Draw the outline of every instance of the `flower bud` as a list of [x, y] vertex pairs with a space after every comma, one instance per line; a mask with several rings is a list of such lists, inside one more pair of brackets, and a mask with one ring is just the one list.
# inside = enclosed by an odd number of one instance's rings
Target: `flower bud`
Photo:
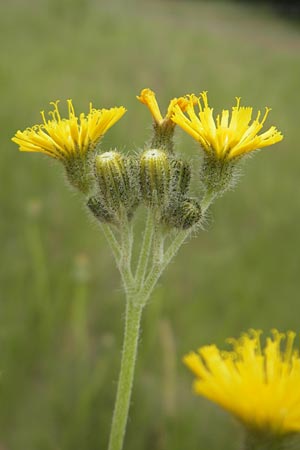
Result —
[[142, 196], [147, 205], [153, 207], [162, 207], [168, 203], [169, 196], [170, 174], [170, 165], [168, 156], [163, 150], [155, 149], [151, 149], [143, 152], [140, 159], [140, 181]]
[[128, 204], [129, 188], [129, 182], [125, 167], [124, 159], [122, 155], [115, 151], [109, 151], [104, 153], [97, 155], [95, 159], [95, 170], [101, 195], [106, 205], [110, 207], [113, 211], [117, 211], [120, 207], [121, 204]]
[[99, 194], [102, 203], [108, 211], [112, 211], [118, 219], [122, 220], [122, 210], [125, 210], [128, 218], [132, 217], [134, 210], [138, 204], [140, 199], [139, 184], [139, 173], [138, 162], [133, 158], [126, 157], [115, 151], [109, 151], [96, 156], [95, 163], [95, 168], [96, 178], [98, 182]]
[[183, 198], [173, 205], [171, 203], [165, 211], [162, 216], [162, 221], [165, 225], [176, 228], [181, 229], [187, 229], [193, 226], [200, 221], [201, 217], [201, 208], [199, 203], [195, 200], [191, 198]]
[[140, 185], [139, 170], [139, 160], [135, 157], [127, 157], [125, 160], [125, 167], [128, 178], [129, 184], [129, 194], [128, 213], [128, 217], [131, 218], [135, 209], [138, 205], [141, 199]]
[[87, 203], [87, 206], [94, 216], [101, 222], [111, 223], [115, 222], [115, 217], [114, 213], [107, 208], [100, 200], [99, 198], [95, 197], [90, 197]]
[[171, 165], [170, 174], [171, 172], [170, 189], [170, 193], [171, 197], [175, 199], [179, 196], [183, 196], [187, 195], [189, 188], [191, 176], [191, 169], [189, 164], [185, 161], [181, 160], [173, 159], [170, 164]]

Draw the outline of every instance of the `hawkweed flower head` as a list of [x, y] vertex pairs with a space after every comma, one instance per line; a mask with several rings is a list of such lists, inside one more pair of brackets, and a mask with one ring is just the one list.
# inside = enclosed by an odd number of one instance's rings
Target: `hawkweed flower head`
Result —
[[61, 118], [58, 106], [59, 101], [49, 103], [53, 106], [53, 111], [48, 112], [51, 118], [47, 121], [44, 111], [41, 112], [43, 123], [32, 127], [22, 131], [18, 130], [12, 140], [19, 145], [20, 151], [35, 152], [40, 152], [64, 162], [75, 157], [84, 155], [89, 151], [95, 149], [96, 145], [109, 128], [113, 126], [123, 115], [126, 111], [124, 107], [119, 107], [108, 109], [94, 109], [90, 103], [90, 110], [88, 114], [82, 113], [77, 117], [71, 100], [68, 100], [68, 118]]
[[49, 112], [50, 117], [47, 121], [44, 111], [41, 112], [42, 118], [42, 124], [36, 125], [23, 131], [17, 131], [12, 141], [19, 145], [20, 151], [35, 152], [40, 152], [63, 162], [67, 170], [68, 176], [72, 184], [83, 191], [87, 190], [89, 184], [91, 155], [102, 137], [110, 127], [111, 127], [123, 116], [126, 111], [124, 107], [117, 107], [109, 109], [95, 109], [90, 103], [90, 110], [88, 114], [81, 113], [78, 118], [76, 114], [71, 100], [68, 100], [68, 118], [61, 118], [58, 106], [58, 101], [51, 103], [53, 110]]
[[253, 107], [241, 107], [239, 98], [236, 99], [236, 104], [231, 111], [225, 110], [215, 118], [213, 109], [209, 106], [207, 92], [202, 92], [198, 98], [193, 94], [187, 97], [189, 99], [188, 104], [182, 109], [179, 104], [174, 106], [172, 120], [195, 139], [201, 146], [204, 152], [200, 175], [200, 180], [205, 191], [216, 196], [222, 195], [225, 191], [234, 186], [238, 178], [239, 170], [238, 162], [246, 155], [264, 147], [277, 143], [284, 138], [274, 125], [259, 135], [270, 111], [268, 107], [263, 115], [260, 110], [252, 121]]
[[[252, 120], [253, 107], [240, 107], [240, 98], [236, 98], [236, 105], [232, 107], [231, 114], [228, 110], [224, 110], [214, 118], [213, 113], [213, 108], [209, 107], [207, 93], [203, 91], [198, 99], [194, 94], [190, 95], [188, 105], [182, 109], [179, 104], [175, 105], [173, 111], [172, 120], [201, 144], [202, 148], [208, 155], [220, 160], [232, 160], [254, 151], [281, 141], [283, 137], [276, 127], [272, 126], [262, 134], [258, 134], [261, 130], [271, 109], [267, 108], [264, 114], [261, 118], [261, 111], [258, 111], [256, 118]], [[198, 115], [195, 111], [195, 105], [199, 110]]]
[[262, 349], [259, 331], [250, 330], [250, 332], [242, 335], [239, 339], [229, 339], [228, 341], [233, 347], [232, 351], [221, 351], [214, 345], [205, 346], [200, 348], [197, 353], [191, 352], [184, 357], [184, 362], [195, 375], [194, 389], [195, 393], [203, 396], [216, 403], [231, 413], [245, 425], [247, 429], [262, 435], [274, 436], [279, 438], [288, 434], [300, 432], [300, 363], [299, 350], [293, 349], [295, 336], [295, 332], [280, 333], [276, 330], [272, 330], [272, 337], [268, 337]]
[[174, 98], [170, 101], [167, 111], [166, 115], [163, 117], [157, 102], [155, 94], [151, 89], [145, 87], [141, 92], [137, 99], [148, 107], [153, 119], [154, 134], [151, 145], [154, 148], [160, 148], [165, 150], [171, 153], [173, 152], [173, 144], [172, 139], [174, 132], [175, 122], [171, 119], [175, 111], [174, 107], [178, 106], [184, 112], [189, 103], [188, 99], [184, 97]]

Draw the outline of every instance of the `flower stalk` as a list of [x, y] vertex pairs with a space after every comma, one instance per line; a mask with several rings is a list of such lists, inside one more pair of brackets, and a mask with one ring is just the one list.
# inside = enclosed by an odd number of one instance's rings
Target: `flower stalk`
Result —
[[120, 372], [117, 391], [114, 411], [109, 442], [108, 450], [121, 450], [123, 445], [131, 396], [134, 376], [134, 372], [137, 352], [141, 318], [143, 306], [132, 299], [128, 298], [127, 300], [125, 324], [125, 330]]
[[144, 237], [135, 274], [131, 274], [131, 250], [129, 232], [124, 226], [123, 234], [123, 244], [118, 247], [118, 243], [110, 226], [104, 224], [105, 235], [112, 249], [120, 270], [126, 295], [126, 310], [124, 338], [122, 356], [115, 405], [110, 434], [108, 450], [122, 450], [130, 404], [138, 345], [142, 312], [161, 275], [189, 234], [191, 229], [178, 232], [177, 236], [164, 254], [161, 231], [157, 228], [153, 213], [149, 213], [147, 219]]

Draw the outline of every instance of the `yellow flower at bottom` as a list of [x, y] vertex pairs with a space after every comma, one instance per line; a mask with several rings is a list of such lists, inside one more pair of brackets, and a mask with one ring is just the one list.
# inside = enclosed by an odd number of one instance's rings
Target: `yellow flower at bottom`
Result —
[[[242, 335], [238, 340], [232, 339], [227, 341], [233, 345], [233, 351], [229, 352], [220, 351], [215, 345], [201, 347], [197, 353], [192, 352], [184, 357], [184, 362], [195, 375], [194, 389], [196, 393], [203, 396], [216, 403], [231, 413], [250, 429], [282, 435], [300, 431], [300, 360], [298, 350], [292, 350], [295, 337], [294, 331], [282, 334], [276, 330], [272, 330], [272, 338], [268, 337], [264, 348], [261, 350], [260, 332], [252, 330], [247, 334]], [[286, 343], [283, 349], [283, 340], [286, 339]]]
[[68, 118], [61, 118], [58, 107], [58, 101], [51, 103], [55, 109], [49, 113], [51, 116], [51, 120], [46, 120], [44, 112], [41, 112], [43, 123], [39, 125], [36, 125], [23, 131], [17, 131], [12, 141], [19, 145], [20, 151], [36, 152], [40, 152], [52, 157], [63, 161], [67, 161], [77, 156], [84, 156], [89, 150], [93, 150], [97, 143], [110, 127], [114, 125], [123, 115], [127, 110], [123, 107], [118, 107], [98, 110], [93, 108], [91, 103], [89, 112], [86, 116], [83, 112], [77, 117], [71, 100], [68, 100]]
[[[256, 117], [251, 123], [252, 115], [252, 107], [240, 107], [240, 98], [237, 98], [236, 106], [232, 107], [231, 116], [228, 110], [224, 110], [219, 114], [215, 120], [213, 114], [213, 108], [209, 107], [208, 102], [207, 93], [203, 92], [198, 99], [194, 94], [189, 96], [189, 104], [185, 108], [187, 116], [184, 114], [184, 110], [179, 105], [175, 105], [173, 111], [172, 120], [195, 139], [209, 155], [221, 160], [231, 160], [258, 149], [277, 143], [283, 139], [282, 135], [273, 125], [264, 133], [257, 135], [262, 128], [270, 110], [268, 107], [262, 119], [260, 119], [261, 113], [259, 110]], [[200, 112], [197, 115], [194, 108], [197, 103]]]

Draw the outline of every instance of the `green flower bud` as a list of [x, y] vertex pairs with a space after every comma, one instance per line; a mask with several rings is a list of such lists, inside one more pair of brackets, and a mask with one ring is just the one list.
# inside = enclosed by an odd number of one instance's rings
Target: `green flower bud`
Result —
[[95, 170], [100, 192], [105, 204], [110, 207], [113, 211], [117, 211], [120, 209], [120, 205], [129, 203], [129, 181], [123, 156], [115, 151], [109, 151], [104, 153], [97, 155], [95, 159]]
[[191, 177], [191, 169], [189, 163], [185, 161], [181, 160], [173, 159], [170, 164], [171, 166], [170, 172], [171, 174], [170, 189], [170, 193], [171, 197], [175, 199], [179, 196], [183, 196], [187, 195], [189, 188]]
[[97, 197], [90, 197], [87, 203], [87, 206], [92, 213], [99, 221], [109, 223], [114, 223], [115, 221], [115, 217], [114, 213], [107, 208]]
[[140, 159], [140, 183], [142, 196], [147, 205], [153, 207], [162, 207], [168, 203], [169, 197], [170, 173], [170, 164], [168, 156], [163, 150], [155, 149], [151, 149], [143, 152]]
[[183, 198], [176, 203], [169, 205], [166, 209], [162, 215], [162, 221], [165, 225], [176, 228], [181, 229], [187, 229], [193, 226], [199, 222], [201, 218], [201, 208], [199, 203], [195, 200], [191, 198]]
[[141, 199], [140, 183], [139, 172], [139, 160], [135, 157], [127, 157], [125, 160], [125, 166], [129, 184], [129, 194], [128, 213], [130, 219], [133, 214]]
[[109, 151], [96, 156], [95, 161], [95, 170], [96, 178], [98, 182], [99, 194], [102, 203], [106, 209], [115, 213], [116, 218], [121, 219], [122, 210], [126, 211], [128, 218], [132, 217], [134, 210], [138, 204], [140, 199], [139, 184], [139, 173], [138, 162], [133, 158], [128, 158], [115, 151]]

